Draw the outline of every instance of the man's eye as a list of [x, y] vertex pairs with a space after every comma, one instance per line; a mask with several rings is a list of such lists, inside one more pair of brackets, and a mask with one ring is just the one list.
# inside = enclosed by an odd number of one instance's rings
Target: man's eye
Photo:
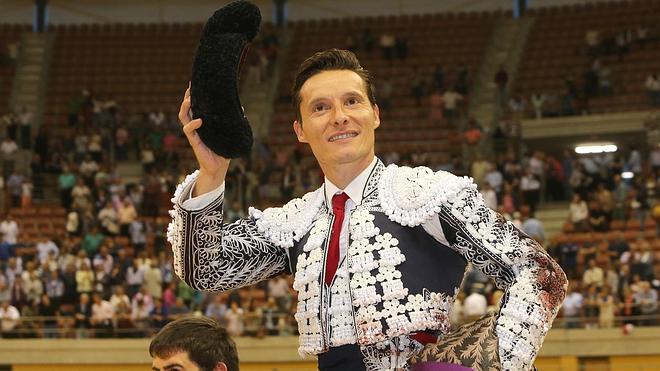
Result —
[[349, 98], [346, 103], [349, 105], [351, 105], [359, 103], [359, 100], [356, 98]]
[[323, 110], [327, 107], [326, 106], [325, 104], [317, 104], [319, 105], [315, 105], [313, 109], [314, 112], [318, 112]]

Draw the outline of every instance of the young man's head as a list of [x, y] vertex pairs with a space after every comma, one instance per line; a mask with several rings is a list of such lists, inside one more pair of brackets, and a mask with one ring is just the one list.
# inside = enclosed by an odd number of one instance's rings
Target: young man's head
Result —
[[238, 357], [235, 344], [224, 329], [214, 320], [204, 317], [186, 317], [174, 321], [168, 324], [152, 339], [149, 349], [149, 353], [153, 359], [152, 370], [157, 371], [239, 371]]
[[292, 90], [293, 103], [296, 111], [296, 119], [293, 126], [299, 141], [309, 144], [315, 156], [321, 165], [326, 164], [340, 165], [344, 163], [367, 162], [373, 158], [374, 150], [374, 130], [380, 125], [379, 112], [368, 71], [362, 68], [352, 51], [331, 49], [313, 55], [302, 63], [297, 73]]

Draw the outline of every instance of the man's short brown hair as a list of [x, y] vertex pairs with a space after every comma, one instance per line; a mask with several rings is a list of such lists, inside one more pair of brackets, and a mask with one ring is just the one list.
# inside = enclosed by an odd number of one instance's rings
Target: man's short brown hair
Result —
[[228, 371], [239, 371], [238, 357], [235, 344], [226, 331], [217, 321], [207, 317], [184, 317], [167, 324], [151, 341], [149, 351], [151, 357], [168, 358], [178, 352], [186, 352], [189, 359], [195, 363], [202, 371], [212, 371], [219, 362], [225, 363]]
[[351, 51], [339, 49], [330, 49], [316, 53], [302, 62], [297, 71], [291, 91], [292, 100], [298, 122], [302, 123], [300, 107], [302, 99], [300, 95], [300, 91], [304, 83], [313, 76], [323, 71], [338, 70], [347, 70], [352, 71], [359, 75], [364, 82], [368, 99], [373, 106], [376, 102], [370, 73], [361, 66], [355, 54]]

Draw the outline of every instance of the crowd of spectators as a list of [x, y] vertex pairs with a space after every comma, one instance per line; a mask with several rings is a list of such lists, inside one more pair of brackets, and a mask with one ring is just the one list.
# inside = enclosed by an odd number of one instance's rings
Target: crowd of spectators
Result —
[[[67, 121], [74, 135], [54, 138], [46, 127], [33, 138], [23, 123], [33, 119], [24, 108], [4, 118], [6, 134], [0, 150], [13, 153], [20, 147], [34, 150], [30, 180], [3, 156], [3, 178], [13, 207], [30, 207], [29, 197], [33, 189], [44, 187], [36, 181], [44, 174], [56, 175], [61, 205], [66, 211], [65, 229], [54, 236], [42, 235], [33, 246], [23, 243], [20, 227], [11, 211], [0, 222], [0, 326], [2, 337], [116, 337], [147, 336], [177, 317], [197, 312], [219, 320], [233, 336], [293, 335], [297, 330], [292, 315], [296, 305], [290, 277], [279, 277], [251, 287], [218, 294], [196, 292], [178, 280], [172, 271], [172, 258], [164, 238], [168, 202], [176, 184], [191, 170], [183, 162], [185, 144], [175, 112], [155, 108], [136, 113], [124, 113], [115, 99], [86, 88], [69, 102]], [[502, 66], [495, 77], [498, 104], [511, 116], [493, 135], [496, 156], [487, 159], [476, 149], [465, 158], [457, 156], [446, 164], [424, 154], [388, 152], [380, 154], [385, 163], [427, 167], [473, 177], [486, 203], [544, 246], [559, 260], [572, 282], [563, 313], [567, 327], [613, 327], [615, 316], [625, 316], [627, 322], [642, 325], [656, 324], [660, 265], [655, 232], [650, 240], [645, 233], [647, 220], [660, 221], [660, 211], [655, 192], [660, 161], [660, 150], [651, 151], [647, 167], [638, 148], [629, 148], [624, 157], [611, 154], [579, 156], [568, 151], [560, 158], [540, 152], [521, 152], [519, 120], [530, 110], [523, 96], [508, 96], [508, 73]], [[245, 216], [246, 205], [271, 206], [318, 188], [324, 177], [301, 147], [277, 151], [257, 141], [252, 157], [232, 161], [227, 181], [225, 219], [229, 222]], [[410, 68], [410, 95], [420, 106], [419, 112], [440, 125], [447, 124], [460, 129], [462, 141], [470, 148], [479, 148], [484, 136], [481, 126], [466, 113], [471, 75], [467, 66], [436, 66], [429, 72]], [[502, 294], [481, 272], [470, 269], [454, 307], [452, 322], [456, 324], [476, 318], [497, 306]], [[542, 202], [571, 200], [567, 232], [592, 233], [584, 244], [559, 238], [549, 241], [535, 213]], [[372, 53], [378, 46], [385, 60], [406, 60], [407, 40], [391, 34], [375, 35], [367, 28], [358, 40], [350, 36], [346, 43], [349, 49]], [[277, 53], [277, 37], [265, 36], [247, 59], [247, 78], [259, 85], [270, 75]], [[594, 94], [609, 94], [606, 68], [594, 53], [585, 89]], [[145, 175], [142, 180], [126, 183], [116, 172], [117, 161], [141, 161]], [[642, 235], [631, 242], [622, 233], [610, 241], [602, 235], [618, 222], [632, 225], [634, 220]], [[547, 107], [554, 107], [550, 95], [537, 94], [531, 98], [535, 117], [552, 115]], [[379, 104], [386, 115], [391, 108], [392, 82], [384, 80], [378, 83]], [[576, 84], [568, 79], [566, 92], [578, 96]], [[559, 99], [557, 107], [571, 110], [576, 104]], [[620, 177], [625, 170], [633, 174], [632, 180]]]

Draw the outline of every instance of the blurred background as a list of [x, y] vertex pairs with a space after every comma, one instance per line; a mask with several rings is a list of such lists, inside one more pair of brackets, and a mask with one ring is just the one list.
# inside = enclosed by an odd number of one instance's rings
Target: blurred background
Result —
[[[571, 278], [568, 296], [537, 360], [538, 370], [660, 370], [660, 316], [657, 305], [660, 286], [660, 207], [657, 191], [660, 163], [660, 1], [518, 0], [258, 0], [264, 21], [241, 70], [241, 99], [257, 139], [251, 155], [233, 162], [228, 176], [225, 213], [228, 222], [246, 216], [247, 206], [274, 207], [319, 187], [324, 178], [309, 150], [297, 143], [290, 126], [294, 118], [289, 91], [297, 65], [312, 53], [334, 47], [352, 50], [372, 74], [383, 125], [376, 131], [378, 156], [386, 163], [428, 167], [474, 177], [487, 203], [544, 245]], [[165, 238], [174, 187], [197, 166], [175, 115], [191, 75], [192, 58], [205, 20], [227, 1], [121, 0], [4, 0], [0, 5], [0, 211], [0, 370], [134, 370], [148, 368], [147, 339], [167, 322], [184, 315], [206, 315], [220, 320], [237, 340], [243, 370], [314, 370], [316, 361], [297, 357], [296, 295], [287, 276], [227, 293], [196, 293], [173, 275], [171, 249]], [[451, 318], [456, 326], [496, 308], [502, 293], [482, 273], [469, 270]]]

